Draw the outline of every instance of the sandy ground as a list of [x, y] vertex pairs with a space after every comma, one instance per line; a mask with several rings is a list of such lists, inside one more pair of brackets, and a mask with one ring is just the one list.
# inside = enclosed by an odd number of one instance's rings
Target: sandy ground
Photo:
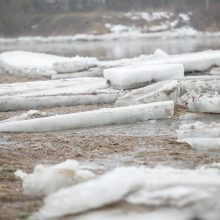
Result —
[[[33, 198], [22, 193], [22, 183], [20, 179], [14, 177], [14, 173], [18, 168], [28, 172], [32, 171], [34, 166], [41, 163], [57, 163], [67, 159], [75, 159], [83, 163], [93, 163], [103, 165], [104, 170], [96, 170], [101, 173], [106, 170], [111, 169], [119, 165], [140, 165], [155, 166], [159, 164], [172, 166], [180, 168], [192, 168], [198, 165], [216, 162], [220, 162], [220, 155], [216, 154], [196, 151], [192, 149], [188, 145], [177, 143], [174, 135], [141, 136], [116, 134], [108, 135], [98, 135], [88, 131], [87, 133], [78, 131], [66, 131], [54, 133], [41, 133], [28, 134], [24, 133], [10, 134], [0, 134], [0, 219], [8, 220], [9, 219], [23, 219], [39, 209], [43, 202], [43, 198]], [[83, 106], [67, 107], [48, 109], [43, 109], [41, 111], [57, 113], [66, 113], [90, 110], [106, 107], [112, 107], [112, 105], [96, 105], [92, 106]], [[23, 112], [0, 112], [0, 121]], [[178, 108], [175, 117], [184, 114], [185, 110]], [[8, 82], [17, 81], [17, 77], [13, 78], [8, 78]], [[33, 79], [25, 78], [20, 80], [28, 81]], [[128, 205], [120, 204], [120, 206], [129, 208]]]

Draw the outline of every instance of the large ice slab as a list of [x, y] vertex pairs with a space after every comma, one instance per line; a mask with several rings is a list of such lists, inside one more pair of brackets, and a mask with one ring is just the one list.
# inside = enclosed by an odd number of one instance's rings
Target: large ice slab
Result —
[[180, 79], [184, 77], [184, 69], [182, 64], [172, 64], [170, 65], [153, 65], [133, 66], [123, 67], [106, 69], [103, 74], [104, 74], [105, 79], [111, 84], [113, 88], [122, 89], [132, 89], [145, 86], [148, 84], [155, 82], [163, 81], [171, 79]]
[[82, 128], [99, 126], [119, 124], [133, 123], [138, 122], [144, 121], [152, 119], [160, 119], [171, 118], [174, 113], [174, 105], [173, 101], [168, 101], [166, 102], [159, 102], [148, 104], [139, 105], [126, 107], [112, 108], [97, 110], [93, 111], [83, 112], [61, 115], [54, 116], [35, 119], [23, 121], [10, 122], [0, 123], [0, 131], [5, 132], [35, 132], [56, 131]]
[[165, 81], [157, 83], [147, 86], [146, 87], [133, 90], [132, 91], [127, 93], [123, 96], [119, 97], [115, 103], [119, 106], [125, 106], [141, 104], [145, 104], [153, 102], [166, 101], [172, 100], [176, 103], [179, 96], [180, 91], [180, 87], [178, 81], [174, 80], [169, 80], [171, 81]]
[[57, 72], [73, 72], [81, 70], [85, 70], [89, 68], [97, 65], [97, 58], [79, 57], [71, 57], [73, 58], [52, 55], [48, 54], [40, 53], [36, 53], [24, 51], [13, 51], [11, 52], [5, 52], [0, 54], [0, 68], [4, 69], [4, 71], [13, 74], [34, 75], [38, 74], [39, 75], [44, 75], [49, 76], [54, 74]]
[[103, 78], [89, 78], [83, 77], [85, 78], [79, 78], [64, 80], [40, 81], [20, 83], [2, 84], [0, 86], [0, 111], [27, 110], [44, 108], [59, 107], [68, 106], [85, 105], [100, 104], [111, 103], [115, 102], [118, 96], [118, 91], [113, 90], [108, 88], [108, 86]]

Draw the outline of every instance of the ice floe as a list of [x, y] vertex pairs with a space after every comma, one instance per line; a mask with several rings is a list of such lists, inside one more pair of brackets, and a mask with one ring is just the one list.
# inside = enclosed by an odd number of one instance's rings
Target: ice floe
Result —
[[219, 191], [220, 178], [219, 169], [213, 168], [198, 168], [190, 170], [191, 169], [179, 169], [164, 167], [146, 168], [148, 167], [122, 167], [116, 169], [97, 178], [78, 185], [62, 189], [48, 196], [45, 200], [44, 206], [39, 211], [38, 216], [42, 218], [48, 218], [80, 213], [105, 206], [106, 205], [125, 200], [129, 203], [132, 203], [144, 205], [153, 205], [158, 206], [166, 204], [168, 206], [181, 206], [188, 205], [193, 203], [211, 198]]
[[126, 107], [113, 108], [109, 108], [92, 111], [83, 112], [53, 116], [35, 119], [19, 121], [11, 122], [6, 122], [0, 123], [0, 131], [5, 132], [35, 132], [56, 131], [92, 127], [108, 125], [121, 124], [132, 123], [144, 121], [152, 119], [162, 119], [171, 118], [174, 113], [174, 101], [167, 101], [165, 102], [157, 102], [148, 104], [138, 105]]
[[148, 84], [155, 82], [167, 80], [172, 79], [180, 79], [184, 77], [184, 69], [182, 64], [171, 64], [169, 65], [156, 65], [128, 66], [124, 67], [112, 68], [104, 70], [104, 76], [106, 80], [110, 83], [113, 88], [122, 89], [132, 89], [145, 86]]
[[23, 182], [23, 187], [24, 193], [37, 196], [49, 194], [63, 188], [77, 184], [84, 181], [89, 180], [95, 177], [94, 173], [88, 170], [81, 169], [77, 161], [73, 160], [67, 160], [59, 164], [53, 165], [38, 165], [34, 168], [34, 172], [30, 174], [24, 172], [18, 169], [15, 173], [16, 176], [21, 178]]

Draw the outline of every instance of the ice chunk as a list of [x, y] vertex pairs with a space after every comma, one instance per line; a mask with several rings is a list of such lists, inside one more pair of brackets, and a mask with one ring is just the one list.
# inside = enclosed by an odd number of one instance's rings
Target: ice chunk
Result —
[[36, 75], [34, 74], [51, 76], [57, 72], [73, 72], [83, 70], [97, 65], [97, 58], [79, 57], [71, 57], [71, 58], [40, 53], [36, 53], [24, 51], [13, 51], [11, 52], [5, 52], [0, 54], [0, 67], [4, 69], [6, 72], [14, 74], [21, 74]]
[[70, 73], [77, 72], [81, 71], [86, 70], [92, 67], [97, 66], [98, 61], [96, 58], [80, 57], [73, 57], [75, 58], [70, 58], [64, 61], [62, 61], [54, 62], [53, 67], [56, 72], [61, 73]]
[[188, 138], [179, 140], [179, 142], [186, 143], [187, 143], [193, 148], [197, 150], [218, 150], [219, 152], [220, 148], [220, 138], [206, 138], [200, 137], [202, 138]]
[[195, 95], [189, 98], [188, 103], [188, 107], [190, 111], [195, 112], [215, 113], [220, 113], [220, 95], [202, 94], [200, 95]]
[[96, 179], [74, 186], [60, 190], [50, 195], [45, 200], [45, 204], [38, 214], [42, 218], [49, 218], [85, 212], [89, 210], [102, 207], [109, 204], [123, 200], [127, 200], [128, 202], [146, 204], [153, 202], [158, 205], [163, 204], [169, 199], [173, 201], [173, 205], [179, 205], [174, 203], [176, 200], [180, 205], [189, 204], [196, 201], [213, 197], [219, 189], [220, 179], [219, 169], [210, 168], [198, 168], [194, 170], [188, 169], [177, 169], [165, 167], [145, 168], [147, 167], [129, 167], [125, 168], [118, 168]]
[[93, 178], [96, 176], [93, 172], [86, 170], [81, 170], [77, 161], [72, 160], [68, 160], [64, 162], [56, 165], [50, 165], [52, 166], [46, 165], [37, 165], [35, 168], [33, 173], [29, 174], [24, 173], [20, 170], [16, 171], [15, 175], [19, 177], [23, 180], [23, 188], [25, 193], [31, 195], [46, 195], [56, 191], [62, 188], [68, 187]]
[[112, 68], [104, 70], [104, 76], [107, 81], [112, 85], [112, 87], [119, 89], [131, 89], [145, 86], [150, 83], [172, 79], [180, 79], [184, 77], [184, 69], [182, 64], [174, 64], [169, 65], [151, 65], [135, 66]]
[[45, 199], [45, 204], [41, 210], [39, 215], [43, 218], [49, 218], [78, 213], [86, 211], [92, 209], [98, 208], [111, 203], [116, 202], [120, 200], [128, 194], [143, 187], [144, 183], [144, 177], [142, 169], [134, 168], [117, 168], [117, 169], [102, 176], [94, 180], [92, 180], [82, 184], [64, 189], [52, 194]]
[[132, 123], [144, 121], [151, 119], [163, 119], [172, 117], [174, 113], [174, 101], [167, 101], [165, 102], [159, 102], [147, 104], [125, 107], [113, 108], [97, 110], [93, 111], [83, 112], [61, 115], [21, 121], [0, 123], [0, 131], [5, 132], [34, 132], [57, 131], [64, 130], [81, 128], [98, 126], [118, 124]]
[[56, 72], [53, 69], [53, 62], [63, 61], [67, 58], [58, 56], [45, 54], [41, 53], [37, 53], [22, 51], [14, 51], [12, 52], [5, 52], [1, 54], [0, 53], [0, 58], [1, 64], [6, 71], [10, 73], [17, 74], [31, 74], [50, 75]]
[[173, 100], [176, 103], [179, 96], [179, 90], [180, 92], [179, 84], [176, 80], [172, 80], [170, 81], [165, 81], [157, 83], [141, 88], [129, 92], [123, 96], [118, 98], [116, 102], [117, 106], [124, 106], [142, 104], [150, 103], [154, 102], [165, 101]]

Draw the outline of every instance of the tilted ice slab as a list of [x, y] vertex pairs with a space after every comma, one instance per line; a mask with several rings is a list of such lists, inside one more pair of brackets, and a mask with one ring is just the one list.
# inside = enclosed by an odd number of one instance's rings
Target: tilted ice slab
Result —
[[193, 96], [189, 98], [188, 103], [188, 109], [193, 112], [197, 112], [212, 113], [220, 113], [220, 95], [202, 94], [198, 95], [193, 95]]
[[[174, 201], [185, 200], [187, 204], [203, 199], [212, 198], [215, 193], [220, 190], [220, 175], [218, 169], [207, 169], [203, 168], [192, 170], [186, 169], [180, 170], [172, 168], [162, 167], [151, 168], [139, 167], [140, 168], [130, 167], [124, 168], [118, 168], [96, 179], [75, 186], [60, 190], [50, 195], [45, 199], [45, 203], [39, 213], [39, 217], [44, 218], [49, 218], [85, 212], [89, 210], [102, 207], [109, 204], [123, 200], [125, 200], [131, 203], [146, 204], [150, 204], [158, 198], [159, 204], [163, 204], [168, 198], [173, 201], [173, 205], [175, 205]], [[199, 190], [203, 188], [203, 192]], [[162, 193], [158, 196], [161, 191]]]
[[0, 67], [4, 69], [7, 72], [13, 74], [20, 74], [41, 75], [45, 75], [49, 76], [57, 72], [57, 71], [62, 72], [72, 69], [73, 71], [87, 69], [92, 66], [95, 66], [97, 62], [96, 58], [80, 57], [75, 57], [71, 58], [52, 55], [41, 53], [36, 53], [24, 51], [14, 51], [10, 52], [5, 52], [0, 54]]
[[0, 131], [5, 132], [35, 132], [56, 131], [82, 128], [99, 126], [119, 124], [133, 123], [138, 122], [144, 121], [152, 119], [163, 119], [172, 117], [174, 113], [174, 105], [173, 101], [168, 101], [166, 102], [159, 102], [155, 103], [124, 107], [104, 109], [92, 111], [75, 113], [41, 118], [23, 121], [12, 122], [0, 123]]
[[103, 78], [88, 78], [79, 78], [64, 80], [40, 81], [20, 83], [4, 84], [0, 85], [0, 111], [25, 110], [56, 107], [69, 106], [83, 105], [98, 104], [111, 103], [115, 102], [118, 96], [118, 92], [107, 88], [108, 86]]
[[190, 124], [183, 125], [176, 131], [177, 133], [177, 137], [180, 141], [180, 139], [197, 138], [220, 138], [220, 124], [216, 123], [206, 124], [202, 122], [197, 121], [197, 122]]
[[57, 73], [52, 75], [51, 78], [52, 79], [65, 79], [72, 78], [89, 77], [103, 77], [103, 69], [98, 67], [93, 67], [95, 68], [90, 68], [90, 69], [78, 72], [72, 73], [65, 73], [61, 74]]
[[15, 171], [15, 175], [23, 180], [23, 189], [26, 194], [39, 196], [40, 195], [46, 195], [54, 192], [59, 190], [59, 189], [68, 187], [93, 178], [96, 177], [94, 173], [88, 170], [81, 169], [77, 161], [73, 160], [67, 160], [59, 164], [53, 165], [38, 165], [34, 168], [34, 172], [30, 174], [25, 173], [20, 170]]
[[178, 142], [184, 143], [188, 143], [191, 147], [197, 150], [218, 150], [219, 152], [220, 148], [220, 138], [206, 138], [200, 137], [202, 138], [188, 138], [179, 140]]
[[126, 106], [133, 105], [150, 103], [154, 102], [165, 101], [173, 100], [176, 103], [179, 96], [180, 89], [178, 81], [174, 80], [170, 80], [172, 81], [165, 81], [153, 84], [139, 89], [133, 90], [122, 96], [117, 99], [116, 104], [119, 106]]
[[171, 79], [180, 79], [184, 77], [184, 69], [182, 64], [172, 64], [170, 65], [151, 65], [135, 66], [123, 67], [106, 69], [103, 74], [104, 74], [105, 79], [111, 84], [113, 88], [122, 89], [131, 89], [145, 86], [150, 83], [155, 82], [163, 81]]

